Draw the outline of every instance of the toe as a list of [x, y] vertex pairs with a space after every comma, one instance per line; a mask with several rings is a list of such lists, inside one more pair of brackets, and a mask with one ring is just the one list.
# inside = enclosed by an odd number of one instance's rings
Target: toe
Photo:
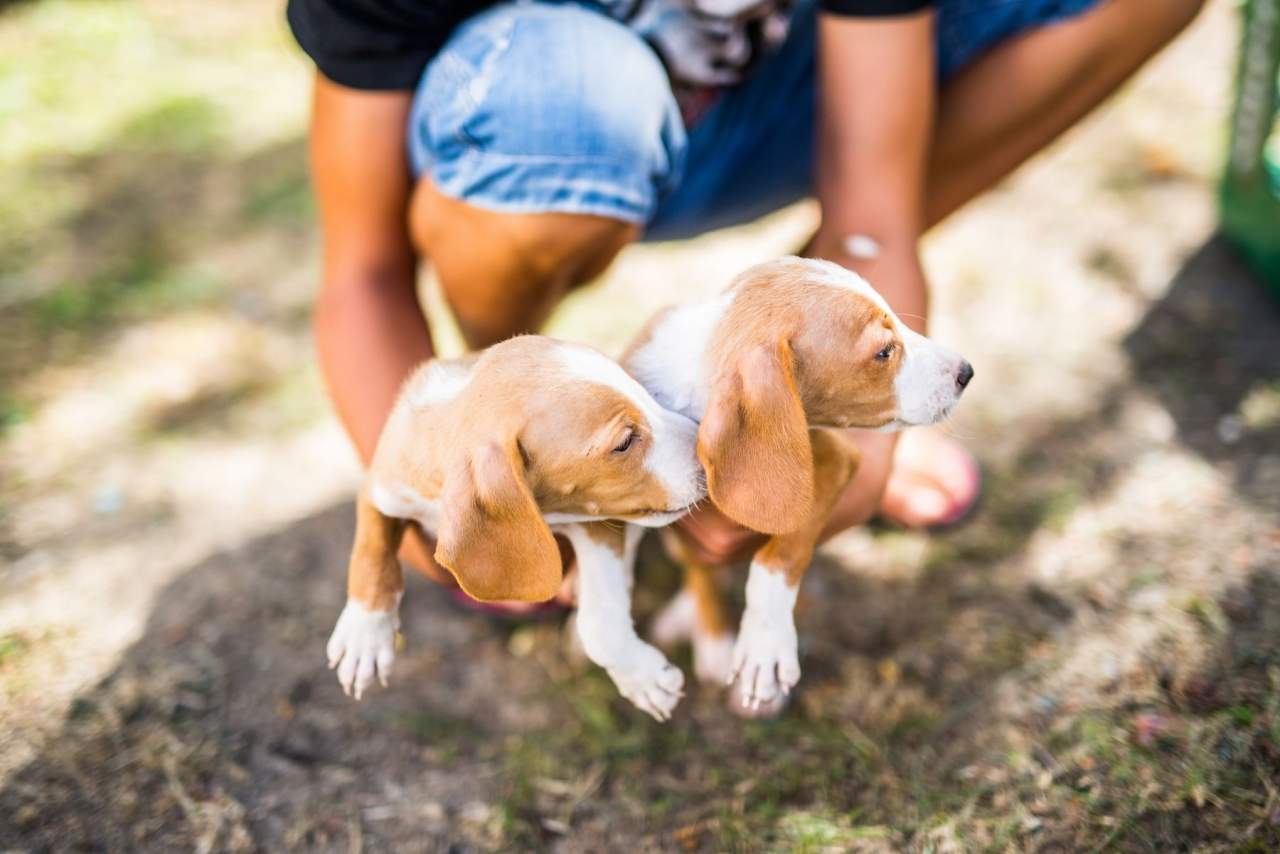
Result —
[[774, 662], [768, 662], [756, 668], [756, 676], [754, 684], [753, 696], [757, 706], [761, 703], [772, 700], [779, 693], [776, 677], [776, 666]]
[[980, 470], [974, 458], [964, 447], [936, 430], [917, 429], [909, 431], [902, 436], [895, 451], [892, 470], [881, 503], [881, 514], [897, 523], [912, 527], [924, 527], [948, 523], [965, 514], [977, 499], [981, 486]]
[[892, 477], [886, 488], [881, 504], [881, 513], [898, 524], [914, 528], [920, 528], [935, 524], [948, 517], [954, 510], [951, 500], [934, 481], [914, 474], [901, 473]]
[[354, 658], [351, 654], [345, 654], [339, 664], [337, 673], [340, 684], [344, 687], [344, 692], [350, 695], [352, 687], [354, 683], [356, 670], [356, 662]]
[[355, 694], [357, 699], [361, 698], [364, 691], [373, 682], [375, 667], [375, 659], [373, 655], [366, 653], [361, 656], [356, 672], [355, 683]]
[[960, 444], [937, 429], [909, 430], [903, 435], [895, 452], [894, 463], [908, 471], [928, 477], [952, 497], [957, 500], [963, 500], [976, 490], [979, 472], [976, 461], [971, 453]]
[[386, 687], [393, 668], [395, 656], [393, 647], [389, 646], [380, 651], [376, 659], [376, 663], [379, 680], [383, 687]]
[[664, 690], [669, 693], [677, 693], [682, 690], [684, 683], [684, 677], [682, 672], [673, 665], [667, 664], [658, 677], [658, 685]]
[[798, 683], [801, 673], [798, 662], [794, 659], [788, 659], [779, 663], [778, 668], [778, 680], [783, 691], [787, 692]]
[[329, 640], [326, 647], [326, 653], [329, 668], [333, 669], [341, 659], [344, 651], [344, 641], [335, 633]]

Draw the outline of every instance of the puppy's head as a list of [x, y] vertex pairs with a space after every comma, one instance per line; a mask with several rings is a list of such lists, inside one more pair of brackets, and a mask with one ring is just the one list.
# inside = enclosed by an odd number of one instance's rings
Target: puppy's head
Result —
[[668, 524], [705, 495], [695, 450], [696, 426], [688, 419], [660, 408], [615, 362], [588, 348], [528, 335], [491, 347], [476, 363], [455, 404], [456, 417], [441, 496], [442, 519], [435, 559], [453, 572], [466, 592], [478, 599], [546, 600], [557, 592], [561, 578], [561, 559], [547, 522], [623, 519], [645, 525]]
[[808, 432], [810, 425], [888, 429], [935, 423], [949, 415], [974, 372], [965, 359], [907, 328], [863, 278], [833, 263], [788, 257], [748, 269], [729, 287], [730, 301], [709, 352], [711, 394], [699, 435], [699, 455], [707, 473], [709, 492], [718, 507], [740, 523], [764, 533], [784, 533], [799, 528], [811, 511], [813, 471]]

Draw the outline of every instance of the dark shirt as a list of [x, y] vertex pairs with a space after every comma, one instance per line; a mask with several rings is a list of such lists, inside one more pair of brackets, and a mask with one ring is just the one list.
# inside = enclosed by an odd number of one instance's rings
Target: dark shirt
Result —
[[[287, 19], [298, 42], [327, 78], [346, 87], [370, 90], [406, 90], [415, 88], [428, 61], [439, 51], [455, 28], [463, 21], [495, 4], [496, 0], [288, 0]], [[601, 11], [630, 24], [640, 18], [653, 23], [649, 29], [636, 26], [660, 53], [674, 80], [685, 84], [718, 86], [735, 82], [746, 74], [760, 52], [769, 50], [785, 36], [786, 26], [759, 27], [767, 18], [785, 15], [791, 0], [760, 3], [755, 0], [744, 0], [743, 7], [752, 7], [744, 23], [741, 15], [716, 19], [702, 10], [691, 11], [700, 0], [600, 0]], [[724, 44], [723, 27], [743, 29], [751, 26], [772, 35], [762, 46], [758, 37], [738, 36], [752, 43], [753, 50], [734, 52], [734, 60], [728, 67], [716, 57], [689, 56], [688, 38], [667, 38], [673, 11], [683, 14], [684, 22], [674, 26], [688, 28], [716, 27], [713, 37], [705, 40], [709, 52]], [[823, 11], [847, 16], [890, 16], [916, 12], [931, 5], [931, 0], [820, 0]], [[663, 47], [675, 44], [682, 45], [678, 52]], [[655, 7], [662, 13], [645, 14]]]

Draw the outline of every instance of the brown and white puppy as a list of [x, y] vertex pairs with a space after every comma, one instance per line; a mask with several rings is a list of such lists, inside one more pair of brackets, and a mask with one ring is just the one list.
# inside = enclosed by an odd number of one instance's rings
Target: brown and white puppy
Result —
[[714, 505], [739, 524], [773, 536], [753, 557], [746, 589], [746, 606], [736, 641], [728, 629], [718, 591], [704, 568], [687, 562], [685, 591], [655, 620], [655, 636], [663, 643], [692, 635], [696, 671], [701, 678], [737, 682], [735, 702], [748, 711], [779, 707], [800, 676], [793, 610], [799, 586], [830, 513], [858, 467], [857, 448], [833, 428], [855, 427], [888, 430], [937, 422], [949, 416], [974, 372], [966, 360], [904, 326], [874, 289], [856, 274], [829, 262], [790, 257], [747, 269], [719, 296], [670, 309], [654, 318], [622, 363], [663, 406], [699, 422], [697, 449]]
[[404, 577], [396, 555], [407, 523], [417, 523], [436, 541], [435, 560], [455, 576], [461, 588], [476, 599], [542, 601], [554, 597], [562, 583], [562, 564], [552, 531], [564, 534], [574, 546], [578, 564], [578, 628], [587, 656], [607, 669], [622, 693], [651, 715], [664, 720], [678, 700], [684, 677], [659, 651], [639, 638], [630, 619], [630, 557], [640, 530], [621, 524], [597, 524], [602, 519], [622, 519], [644, 527], [669, 524], [705, 495], [695, 450], [696, 426], [688, 418], [662, 409], [619, 365], [591, 348], [525, 335], [493, 346], [475, 358], [424, 363], [406, 382], [381, 435], [367, 479], [358, 499], [356, 536], [349, 564], [348, 599], [326, 648], [343, 688], [358, 699], [376, 677], [385, 685], [393, 665]]

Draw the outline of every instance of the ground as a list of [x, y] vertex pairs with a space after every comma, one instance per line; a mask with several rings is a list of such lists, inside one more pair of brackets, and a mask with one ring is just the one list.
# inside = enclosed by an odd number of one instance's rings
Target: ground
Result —
[[[1280, 310], [1214, 235], [1214, 179], [1222, 156], [1237, 31], [1233, 6], [1216, 2], [1174, 47], [1081, 129], [930, 236], [925, 257], [936, 290], [934, 334], [970, 357], [978, 373], [952, 430], [978, 452], [987, 476], [983, 505], [967, 526], [935, 536], [879, 528], [850, 532], [823, 549], [800, 602], [803, 691], [781, 721], [748, 724], [726, 715], [719, 691], [694, 686], [671, 724], [657, 725], [618, 699], [604, 675], [574, 659], [554, 622], [507, 630], [453, 609], [439, 589], [411, 578], [404, 615], [407, 643], [392, 686], [352, 703], [323, 665], [323, 644], [341, 605], [357, 465], [323, 398], [307, 330], [318, 250], [303, 147], [308, 69], [281, 25], [279, 2], [48, 0], [0, 4], [0, 534], [0, 849], [397, 850], [1277, 850], [1280, 839]], [[639, 247], [557, 314], [551, 331], [616, 352], [655, 307], [721, 286], [741, 267], [798, 246], [815, 213], [803, 204], [756, 225], [683, 244]], [[638, 615], [646, 620], [675, 580], [651, 543], [644, 551]]]

